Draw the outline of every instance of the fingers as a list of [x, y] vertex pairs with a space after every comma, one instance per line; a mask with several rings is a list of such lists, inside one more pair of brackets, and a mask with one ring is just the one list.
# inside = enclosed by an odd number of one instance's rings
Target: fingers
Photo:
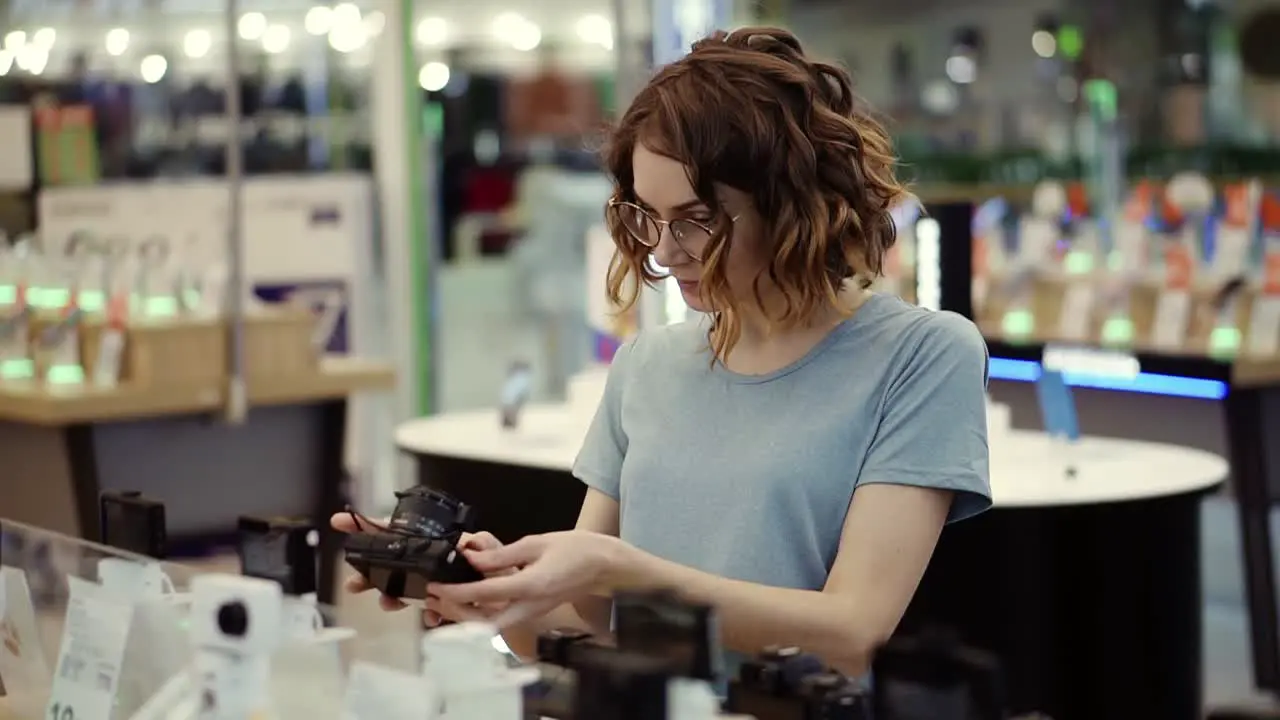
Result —
[[349, 513], [336, 513], [331, 516], [330, 523], [331, 527], [338, 532], [347, 533], [357, 532], [357, 523], [355, 518]]
[[488, 551], [497, 549], [503, 547], [502, 542], [489, 532], [480, 532], [472, 534], [464, 534], [457, 547], [461, 550], [466, 551]]
[[361, 593], [371, 589], [373, 586], [365, 576], [357, 574], [347, 579], [344, 584], [344, 589], [350, 593]]
[[429, 594], [441, 599], [460, 605], [471, 605], [494, 604], [508, 601], [514, 598], [526, 598], [534, 595], [533, 591], [536, 578], [531, 578], [529, 573], [516, 573], [490, 577], [476, 582], [458, 584], [433, 584], [428, 587]]
[[384, 594], [379, 597], [379, 605], [382, 610], [389, 612], [395, 612], [403, 609], [408, 606], [402, 601], [396, 598], [393, 598]]
[[424, 621], [431, 627], [438, 626], [442, 621], [447, 620], [455, 622], [478, 621], [489, 621], [491, 616], [495, 613], [495, 609], [476, 606], [467, 606], [437, 597], [429, 596], [426, 601], [426, 608], [424, 612]]
[[493, 549], [469, 550], [465, 552], [467, 559], [475, 569], [482, 573], [490, 574], [530, 564], [540, 556], [545, 545], [545, 540], [539, 536], [528, 536], [510, 545], [501, 545]]
[[491, 622], [500, 630], [520, 625], [541, 617], [552, 611], [559, 604], [553, 600], [530, 600], [510, 604], [506, 609], [494, 616]]
[[388, 522], [387, 518], [365, 520], [364, 516], [345, 511], [331, 515], [330, 524], [334, 530], [345, 533], [353, 533], [367, 528], [368, 522], [372, 522], [380, 525], [384, 525]]

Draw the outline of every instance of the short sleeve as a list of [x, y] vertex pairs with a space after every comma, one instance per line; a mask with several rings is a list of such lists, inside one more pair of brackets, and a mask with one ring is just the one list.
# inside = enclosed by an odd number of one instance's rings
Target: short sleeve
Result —
[[627, 438], [621, 423], [623, 396], [628, 377], [628, 367], [635, 341], [624, 345], [616, 352], [609, 369], [602, 398], [572, 468], [573, 475], [589, 486], [615, 499], [619, 499], [622, 467], [628, 445]]
[[949, 522], [971, 517], [990, 507], [986, 411], [987, 347], [975, 324], [954, 313], [936, 312], [927, 319], [918, 344], [892, 379], [883, 405], [878, 427], [859, 478], [859, 483], [886, 483], [945, 489], [955, 491]]

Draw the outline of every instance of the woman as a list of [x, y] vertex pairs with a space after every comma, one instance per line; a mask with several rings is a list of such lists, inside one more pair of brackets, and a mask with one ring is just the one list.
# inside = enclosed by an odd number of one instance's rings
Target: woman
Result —
[[430, 587], [428, 620], [495, 617], [513, 651], [528, 656], [538, 631], [568, 625], [601, 634], [609, 632], [609, 593], [624, 588], [666, 587], [718, 608], [723, 645], [738, 658], [773, 644], [802, 646], [850, 675], [866, 672], [872, 651], [892, 633], [916, 588], [945, 522], [973, 515], [989, 506], [985, 425], [986, 346], [974, 325], [956, 314], [928, 311], [867, 290], [895, 238], [889, 208], [908, 197], [894, 177], [890, 144], [882, 128], [860, 108], [844, 70], [807, 58], [795, 37], [778, 29], [750, 28], [710, 37], [661, 72], [640, 92], [614, 132], [604, 158], [616, 191], [605, 212], [618, 249], [608, 280], [609, 293], [626, 306], [636, 301], [636, 280], [657, 281], [650, 258], [675, 277], [686, 302], [711, 320], [647, 330], [615, 356], [604, 396], [572, 472], [589, 487], [575, 530], [524, 538], [506, 547], [484, 533], [465, 540], [464, 553], [488, 579], [463, 585]]

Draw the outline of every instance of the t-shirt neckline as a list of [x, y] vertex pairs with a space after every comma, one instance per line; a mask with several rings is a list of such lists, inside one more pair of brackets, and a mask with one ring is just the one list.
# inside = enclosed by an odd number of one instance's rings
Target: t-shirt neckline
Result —
[[776, 380], [799, 370], [819, 357], [841, 338], [849, 333], [859, 324], [865, 321], [875, 306], [885, 301], [888, 296], [872, 292], [853, 314], [835, 326], [802, 357], [783, 367], [767, 373], [757, 375], [740, 373], [730, 370], [718, 361], [713, 364], [712, 372], [736, 384], [762, 384]]

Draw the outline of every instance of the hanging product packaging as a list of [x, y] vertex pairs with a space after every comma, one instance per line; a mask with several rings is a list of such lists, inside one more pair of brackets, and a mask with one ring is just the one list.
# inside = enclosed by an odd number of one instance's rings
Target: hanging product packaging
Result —
[[1268, 194], [1261, 202], [1262, 247], [1261, 277], [1257, 278], [1258, 289], [1249, 314], [1248, 334], [1245, 346], [1246, 352], [1252, 356], [1274, 357], [1280, 350], [1280, 200]]
[[972, 225], [973, 248], [972, 252], [973, 300], [975, 311], [981, 314], [989, 294], [991, 278], [996, 277], [1005, 269], [1005, 220], [1009, 208], [1003, 198], [994, 198], [984, 203], [975, 210]]
[[27, 302], [25, 248], [11, 247], [5, 239], [0, 241], [0, 381], [32, 379], [34, 372], [34, 364], [32, 360], [29, 334], [31, 312]]
[[141, 243], [137, 249], [138, 259], [138, 300], [140, 304], [142, 316], [148, 318], [163, 318], [175, 316], [179, 310], [179, 279], [171, 246], [167, 238], [160, 236], [152, 236]]
[[97, 387], [114, 387], [120, 381], [125, 346], [127, 339], [127, 326], [134, 306], [131, 302], [133, 288], [135, 284], [136, 260], [132, 253], [116, 251], [109, 256], [105, 265], [103, 287], [106, 298], [101, 330], [99, 334], [97, 346], [94, 350], [93, 375], [92, 381]]
[[1203, 233], [1214, 198], [1212, 187], [1203, 176], [1193, 173], [1185, 173], [1174, 177], [1166, 188], [1163, 216], [1166, 232], [1162, 250], [1163, 272], [1150, 339], [1151, 345], [1164, 350], [1178, 350], [1184, 348], [1187, 342], [1194, 308], [1194, 288], [1196, 280], [1202, 273], [1203, 255]]
[[1258, 181], [1228, 185], [1223, 191], [1224, 209], [1222, 217], [1213, 221], [1214, 231], [1213, 254], [1210, 266], [1210, 273], [1220, 284], [1245, 273], [1254, 254], [1255, 239], [1258, 235], [1262, 188]]

